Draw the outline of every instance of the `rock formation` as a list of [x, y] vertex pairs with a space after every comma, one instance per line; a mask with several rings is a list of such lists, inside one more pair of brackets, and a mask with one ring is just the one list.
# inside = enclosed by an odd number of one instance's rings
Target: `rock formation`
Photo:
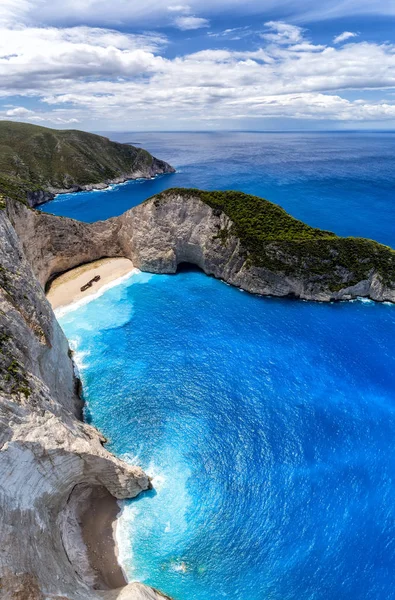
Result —
[[[39, 282], [44, 286], [54, 276], [81, 264], [105, 257], [121, 256], [131, 259], [134, 265], [142, 270], [157, 273], [175, 273], [180, 263], [187, 262], [197, 265], [206, 273], [252, 293], [282, 297], [292, 296], [307, 300], [326, 301], [347, 300], [362, 296], [378, 301], [395, 302], [395, 251], [369, 240], [337, 237], [333, 234], [313, 241], [316, 246], [323, 247], [324, 257], [310, 256], [311, 243], [298, 258], [286, 253], [287, 245], [268, 244], [269, 265], [254, 263], [248, 248], [236, 233], [234, 223], [224, 211], [214, 208], [201, 199], [199, 192], [192, 190], [169, 190], [131, 209], [119, 217], [89, 224], [30, 210], [20, 203], [10, 203], [9, 213], [17, 231], [25, 252]], [[349, 256], [342, 246], [348, 251], [348, 241], [356, 256]], [[381, 272], [382, 264], [386, 269], [386, 279]]]
[[[81, 264], [107, 257], [124, 256], [142, 270], [158, 273], [174, 273], [181, 262], [197, 264], [204, 272], [254, 293], [328, 301], [365, 296], [375, 300], [395, 302], [394, 252], [390, 249], [367, 240], [344, 242], [356, 251], [351, 261], [342, 250], [343, 238], [308, 228], [299, 222], [287, 224], [288, 237], [291, 226], [309, 237], [307, 246], [300, 244], [298, 257], [289, 256], [294, 242], [271, 239], [258, 248], [229, 215], [229, 204], [222, 211], [216, 204], [218, 198], [207, 199], [198, 191], [170, 190], [130, 210], [120, 217], [89, 224], [36, 211], [15, 200], [2, 201], [0, 209], [0, 416], [2, 425], [0, 433], [0, 589], [2, 598], [29, 600], [38, 598], [158, 600], [161, 594], [140, 584], [132, 584], [120, 590], [109, 590], [92, 567], [81, 537], [79, 522], [83, 506], [92, 490], [106, 489], [116, 498], [132, 497], [149, 487], [149, 479], [139, 468], [129, 466], [103, 449], [104, 439], [94, 428], [80, 421], [81, 403], [68, 344], [44, 295], [45, 287], [52, 277]], [[317, 270], [317, 253], [308, 254], [315, 245], [323, 243], [322, 271]], [[332, 289], [329, 268], [336, 271], [336, 289]], [[310, 272], [311, 259], [315, 270]], [[357, 280], [360, 273], [367, 275]]]
[[[47, 598], [86, 600], [103, 598], [133, 600], [155, 600], [161, 597], [157, 592], [139, 584], [129, 585], [121, 591], [107, 591], [98, 574], [92, 570], [79, 533], [79, 517], [87, 491], [103, 486], [116, 498], [133, 497], [150, 486], [149, 479], [140, 468], [130, 466], [116, 458], [103, 448], [104, 439], [94, 428], [81, 422], [81, 401], [78, 395], [78, 380], [75, 375], [67, 341], [34, 274], [15, 231], [3, 208], [0, 212], [0, 510], [1, 517], [0, 538], [0, 598], [14, 600], [43, 600]], [[42, 254], [36, 261], [45, 263], [47, 258], [41, 245]], [[41, 241], [30, 238], [30, 245], [40, 247]]]

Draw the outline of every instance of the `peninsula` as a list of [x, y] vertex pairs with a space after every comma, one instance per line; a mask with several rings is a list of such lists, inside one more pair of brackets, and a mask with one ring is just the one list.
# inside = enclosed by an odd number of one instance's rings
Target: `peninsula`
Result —
[[[140, 584], [130, 584], [120, 589], [112, 589], [123, 577], [105, 571], [117, 561], [97, 561], [86, 543], [94, 514], [101, 514], [97, 502], [133, 497], [150, 487], [150, 480], [140, 468], [131, 466], [111, 455], [104, 447], [105, 438], [81, 419], [80, 383], [74, 369], [72, 354], [44, 292], [56, 276], [94, 261], [115, 258], [127, 259], [126, 270], [134, 267], [156, 273], [175, 273], [181, 263], [192, 263], [208, 274], [253, 293], [321, 301], [347, 300], [362, 296], [378, 301], [395, 302], [395, 251], [372, 240], [339, 237], [333, 233], [313, 228], [293, 218], [281, 208], [263, 199], [236, 192], [206, 192], [193, 189], [169, 189], [115, 218], [90, 224], [37, 211], [30, 207], [33, 177], [23, 180], [15, 170], [0, 181], [0, 508], [3, 524], [0, 530], [0, 589], [4, 598], [94, 600], [160, 600], [161, 593]], [[50, 180], [47, 175], [40, 180], [34, 179], [35, 190], [46, 190]], [[103, 141], [103, 161], [106, 157], [107, 141]], [[93, 507], [87, 524], [87, 506]]]
[[111, 141], [106, 137], [76, 130], [56, 130], [31, 124], [6, 121], [0, 121], [0, 189], [12, 196], [25, 197], [31, 206], [36, 206], [52, 199], [58, 193], [97, 189], [102, 189], [113, 183], [121, 183], [131, 179], [149, 178], [162, 174], [173, 173], [174, 169], [167, 163], [154, 157], [144, 149]]

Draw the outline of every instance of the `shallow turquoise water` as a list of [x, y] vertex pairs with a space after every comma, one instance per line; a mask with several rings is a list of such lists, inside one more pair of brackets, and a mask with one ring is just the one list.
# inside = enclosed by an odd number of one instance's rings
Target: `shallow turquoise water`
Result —
[[359, 301], [332, 305], [253, 297], [197, 272], [182, 272], [174, 276], [137, 275], [88, 304], [64, 315], [60, 321], [79, 354], [87, 403], [87, 417], [110, 438], [109, 449], [144, 467], [154, 478], [155, 491], [126, 504], [120, 527], [121, 557], [131, 579], [138, 579], [160, 588], [178, 600], [231, 600], [394, 599], [395, 529], [395, 401], [394, 394], [395, 350], [395, 307]]

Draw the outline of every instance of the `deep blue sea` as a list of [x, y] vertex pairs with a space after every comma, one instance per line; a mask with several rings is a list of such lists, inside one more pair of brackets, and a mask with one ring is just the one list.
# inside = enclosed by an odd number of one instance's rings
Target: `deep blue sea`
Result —
[[107, 191], [62, 195], [42, 209], [64, 216], [68, 216], [89, 222], [118, 215], [149, 197], [169, 187], [195, 187], [203, 189], [234, 189], [261, 196], [281, 205], [294, 216], [315, 226], [336, 231], [340, 235], [367, 236], [395, 247], [395, 133], [165, 133], [113, 134], [112, 139], [141, 145], [158, 157], [168, 161], [177, 169], [177, 173], [147, 181], [130, 182]]
[[[61, 314], [60, 321], [75, 350], [83, 377], [87, 419], [106, 434], [110, 450], [141, 466], [153, 476], [154, 490], [124, 504], [118, 531], [122, 564], [130, 577], [159, 588], [178, 600], [395, 600], [395, 306], [362, 301], [331, 304], [254, 297], [193, 270], [183, 270], [175, 276], [137, 274], [88, 303]], [[209, 188], [235, 188], [265, 196], [309, 223], [344, 234], [369, 236], [395, 246], [395, 134], [203, 134], [119, 134], [122, 141], [139, 142], [160, 157], [172, 162], [181, 172], [171, 176], [119, 186], [110, 191], [60, 197], [45, 209], [89, 221], [117, 214], [165, 187], [184, 185]]]

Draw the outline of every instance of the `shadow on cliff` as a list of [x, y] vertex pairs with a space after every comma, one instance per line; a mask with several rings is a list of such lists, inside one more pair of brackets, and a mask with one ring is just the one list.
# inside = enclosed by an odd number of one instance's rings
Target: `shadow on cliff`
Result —
[[176, 273], [175, 274], [183, 273], [194, 272], [204, 273], [203, 269], [201, 268], [197, 265], [192, 263], [186, 262], [182, 262], [178, 264]]

